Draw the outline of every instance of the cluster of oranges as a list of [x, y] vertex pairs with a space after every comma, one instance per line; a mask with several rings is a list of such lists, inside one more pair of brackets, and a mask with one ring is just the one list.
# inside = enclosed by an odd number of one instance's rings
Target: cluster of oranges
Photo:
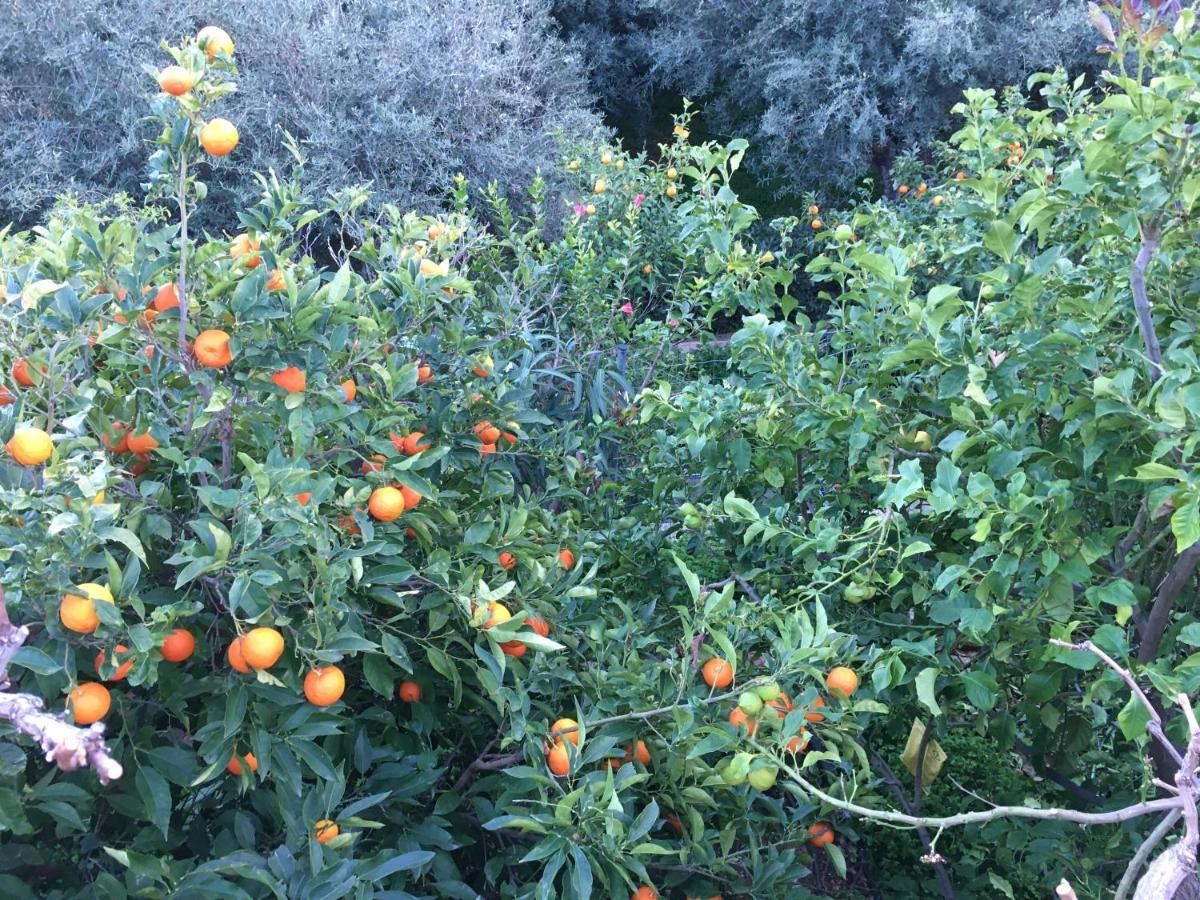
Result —
[[[228, 155], [238, 144], [239, 136], [236, 126], [225, 118], [217, 117], [198, 125], [197, 138], [202, 148], [215, 158]], [[170, 65], [160, 71], [157, 78], [160, 89], [167, 94], [178, 99], [186, 97], [204, 77], [205, 72], [195, 72], [178, 65]], [[234, 52], [234, 44], [228, 33], [219, 27], [206, 26], [197, 33], [196, 40], [209, 63], [221, 57], [231, 59]]]
[[[106, 586], [93, 583], [86, 583], [76, 586], [80, 593], [67, 593], [61, 599], [59, 609], [60, 622], [70, 631], [81, 634], [93, 634], [101, 624], [96, 604], [116, 605], [113, 596]], [[70, 693], [67, 701], [77, 725], [89, 725], [104, 718], [111, 709], [111, 696], [107, 687], [97, 681], [78, 684]], [[182, 628], [177, 628], [164, 638], [159, 649], [162, 658], [169, 663], [182, 663], [194, 654], [196, 643], [192, 633]], [[127, 645], [117, 644], [110, 653], [102, 650], [95, 657], [95, 669], [101, 675], [107, 662], [116, 667], [106, 680], [113, 682], [124, 680], [134, 665], [134, 660]]]

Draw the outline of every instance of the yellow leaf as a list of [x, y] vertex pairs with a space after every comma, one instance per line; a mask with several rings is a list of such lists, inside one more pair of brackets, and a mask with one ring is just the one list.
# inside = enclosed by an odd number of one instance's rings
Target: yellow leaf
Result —
[[[935, 739], [930, 739], [926, 745], [922, 777], [922, 788], [927, 791], [936, 779], [948, 757]], [[925, 732], [925, 727], [919, 719], [914, 719], [905, 747], [901, 755], [901, 760], [908, 771], [916, 777], [917, 758]]]

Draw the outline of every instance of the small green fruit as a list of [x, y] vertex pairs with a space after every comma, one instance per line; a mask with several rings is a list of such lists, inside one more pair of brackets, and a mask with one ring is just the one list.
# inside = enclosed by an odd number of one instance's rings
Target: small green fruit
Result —
[[767, 791], [774, 787], [777, 781], [778, 768], [772, 765], [764, 765], [750, 771], [748, 775], [748, 779], [751, 786], [760, 791]]
[[853, 237], [853, 230], [849, 225], [844, 224], [837, 226], [834, 233], [837, 240], [847, 242]]
[[698, 530], [702, 528], [703, 522], [699, 516], [695, 515], [689, 515], [684, 517], [684, 526], [692, 530]]
[[738, 702], [739, 708], [749, 716], [753, 716], [760, 712], [763, 706], [763, 699], [756, 693], [751, 691], [747, 691], [740, 694]]
[[770, 702], [778, 698], [782, 690], [776, 681], [754, 687], [754, 691], [763, 702]]
[[747, 779], [752, 758], [749, 753], [740, 752], [734, 755], [723, 767], [720, 774], [726, 784], [732, 787], [743, 784]]
[[686, 502], [680, 505], [679, 510], [680, 514], [686, 516], [699, 514], [697, 509], [691, 502]]

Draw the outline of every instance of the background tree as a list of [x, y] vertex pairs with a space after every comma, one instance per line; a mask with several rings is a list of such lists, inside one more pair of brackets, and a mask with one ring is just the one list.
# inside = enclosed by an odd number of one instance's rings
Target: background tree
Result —
[[25, 218], [67, 190], [92, 200], [115, 189], [136, 192], [144, 176], [144, 142], [154, 134], [141, 117], [156, 87], [142, 66], [156, 51], [162, 35], [186, 32], [210, 22], [225, 23], [237, 36], [239, 56], [253, 61], [239, 83], [238, 125], [245, 137], [235, 171], [223, 173], [207, 211], [213, 216], [230, 214], [234, 198], [252, 189], [251, 171], [288, 166], [284, 130], [296, 136], [310, 161], [310, 187], [317, 192], [370, 181], [381, 196], [407, 206], [445, 197], [458, 171], [481, 184], [494, 180], [511, 193], [554, 159], [552, 131], [585, 136], [598, 126], [579, 62], [555, 36], [545, 4], [531, 0], [452, 0], [445, 2], [384, 0], [344, 3], [321, 0], [267, 0], [248, 5], [227, 0], [194, 0], [152, 5], [131, 0], [83, 0], [73, 4], [13, 3], [0, 18], [0, 202], [0, 219]]

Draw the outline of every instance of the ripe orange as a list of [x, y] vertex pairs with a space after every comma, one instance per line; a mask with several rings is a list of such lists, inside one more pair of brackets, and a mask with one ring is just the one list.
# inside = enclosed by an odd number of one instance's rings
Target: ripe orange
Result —
[[819, 230], [824, 226], [820, 219], [813, 219], [811, 223], [811, 228], [814, 230]]
[[240, 777], [243, 773], [242, 759], [244, 759], [251, 773], [258, 771], [258, 763], [256, 758], [253, 753], [248, 752], [244, 754], [240, 754], [235, 750], [227, 766], [227, 770], [232, 774]]
[[176, 308], [180, 305], [175, 283], [169, 283], [162, 286], [158, 289], [152, 302], [153, 309], [160, 313]]
[[159, 442], [148, 431], [142, 434], [130, 436], [127, 441], [127, 448], [130, 452], [144, 456], [148, 454], [159, 446]]
[[509, 621], [511, 618], [511, 613], [506, 607], [498, 602], [492, 602], [488, 604], [488, 617], [483, 626], [484, 629], [489, 629], [496, 625]]
[[390, 486], [385, 486], [374, 490], [370, 496], [368, 510], [373, 517], [384, 522], [390, 522], [396, 520], [405, 510], [405, 499], [400, 490]]
[[135, 477], [139, 477], [147, 471], [149, 467], [149, 459], [148, 455], [138, 455], [136, 461], [130, 467], [129, 472]]
[[249, 673], [250, 669], [244, 658], [242, 646], [243, 640], [243, 636], [237, 636], [230, 644], [227, 650], [227, 660], [231, 667], [237, 671], [244, 674]]
[[120, 681], [125, 679], [128, 673], [132, 668], [135, 661], [131, 658], [125, 659], [129, 654], [129, 648], [122, 644], [117, 644], [111, 655], [102, 649], [95, 658], [95, 667], [98, 674], [103, 664], [113, 656], [116, 660], [118, 667], [115, 672], [105, 680], [111, 681]]
[[310, 501], [313, 493], [305, 491], [307, 492], [301, 492], [294, 495], [296, 500], [302, 506], [306, 506]]
[[290, 366], [276, 372], [271, 377], [271, 381], [277, 386], [283, 389], [288, 394], [303, 392], [306, 387], [306, 374], [303, 370], [295, 366]]
[[568, 571], [575, 567], [575, 557], [573, 552], [568, 548], [562, 548], [559, 552], [558, 557], [561, 567]]
[[638, 740], [636, 743], [636, 751], [633, 742], [626, 749], [625, 760], [628, 761], [636, 757], [637, 762], [645, 766], [649, 766], [651, 762], [651, 755], [644, 741]]
[[[551, 725], [551, 732], [557, 732], [567, 728], [578, 728], [578, 724], [574, 719], [564, 717], [557, 720]], [[578, 747], [580, 738], [578, 729], [557, 735], [555, 739], [560, 741], [564, 739], [570, 741]]]
[[11, 369], [11, 374], [13, 378], [19, 386], [28, 388], [34, 386], [34, 382], [29, 372], [29, 366], [28, 361], [24, 358], [20, 358], [16, 360]]
[[529, 626], [533, 631], [543, 637], [548, 637], [551, 630], [550, 622], [544, 618], [536, 616], [526, 618], [525, 624]]
[[931, 201], [935, 207], [940, 206], [943, 202], [944, 198], [940, 195], [935, 195]]
[[487, 419], [478, 423], [474, 427], [474, 432], [482, 444], [495, 444], [499, 439], [501, 435], [501, 431], [497, 428]]
[[437, 263], [430, 259], [424, 257], [419, 264], [419, 274], [425, 278], [446, 277], [449, 273], [449, 262], [445, 260], [440, 263]]
[[15, 404], [15, 398], [11, 391], [4, 385], [0, 385], [0, 406], [5, 406]]
[[184, 628], [175, 628], [171, 634], [164, 638], [161, 648], [161, 652], [165, 661], [175, 663], [183, 662], [192, 656], [195, 650], [196, 643], [193, 634]]
[[165, 67], [159, 74], [158, 81], [161, 90], [173, 96], [179, 96], [190, 90], [194, 83], [194, 78], [191, 73], [182, 67], [175, 65]]
[[251, 239], [247, 233], [241, 233], [230, 242], [229, 256], [236, 264], [240, 259], [247, 269], [257, 268], [262, 261], [259, 251], [261, 244], [261, 240], [257, 238]]
[[810, 205], [807, 210], [809, 217], [815, 217], [819, 214], [820, 210], [819, 206], [815, 205]]
[[393, 443], [405, 456], [412, 456], [431, 448], [431, 443], [421, 443], [425, 433], [418, 431], [414, 431], [398, 441], [393, 437]]
[[418, 384], [423, 384], [428, 382], [434, 380], [434, 375], [430, 366], [426, 365], [421, 365], [418, 360], [417, 366]]
[[714, 657], [705, 663], [702, 670], [703, 679], [710, 687], [721, 689], [728, 687], [732, 683], [734, 674], [733, 666], [724, 659]]
[[495, 454], [497, 449], [495, 444], [480, 444], [479, 451], [481, 456], [485, 456]]
[[957, 171], [954, 177], [955, 181], [962, 181], [966, 179], [966, 173], [962, 171]]
[[408, 486], [403, 485], [398, 489], [404, 500], [405, 510], [410, 510], [416, 507], [422, 499], [422, 495]]
[[514, 555], [509, 552], [505, 551], [500, 553], [498, 559], [499, 565], [506, 570], [512, 571], [517, 566], [517, 561]]
[[360, 470], [363, 475], [367, 475], [373, 472], [381, 472], [386, 462], [386, 457], [381, 454], [374, 454], [370, 460], [363, 460], [360, 466]]
[[630, 900], [657, 900], [659, 895], [653, 886], [643, 885], [631, 894]]
[[[814, 722], [819, 722], [824, 721], [825, 717], [822, 713], [810, 711], [805, 713], [807, 721]], [[814, 710], [826, 706], [824, 699], [818, 696], [811, 705], [810, 710]]]
[[210, 155], [218, 157], [226, 156], [237, 146], [239, 135], [236, 127], [226, 119], [218, 117], [211, 120], [202, 127], [199, 134], [199, 140], [201, 145]]
[[860, 681], [858, 675], [853, 669], [843, 666], [839, 666], [832, 669], [826, 677], [826, 685], [834, 692], [834, 696], [843, 696], [848, 699], [858, 688]]
[[673, 198], [677, 196], [678, 190], [674, 184], [669, 184], [666, 189], [665, 193], [668, 198]]
[[786, 751], [794, 754], [800, 752], [806, 749], [811, 739], [811, 735], [806, 731], [802, 731], [801, 733], [791, 738], [786, 745]]
[[418, 683], [411, 681], [404, 681], [399, 686], [398, 691], [398, 695], [401, 700], [406, 703], [413, 703], [419, 701], [422, 695], [422, 690]]
[[197, 34], [196, 38], [197, 42], [205, 52], [209, 60], [215, 59], [217, 55], [222, 53], [232, 56], [234, 52], [234, 45], [228, 33], [216, 26], [205, 26]]
[[221, 368], [229, 364], [233, 359], [230, 347], [230, 336], [222, 330], [210, 329], [202, 332], [197, 336], [193, 349], [196, 360], [202, 365], [213, 368]]
[[107, 688], [97, 683], [81, 683], [69, 693], [68, 704], [73, 713], [74, 723], [81, 726], [89, 725], [102, 719], [107, 715], [111, 707], [111, 696]]
[[504, 654], [511, 657], [520, 658], [524, 656], [528, 649], [524, 643], [516, 640], [501, 642], [498, 645]]
[[920, 196], [927, 191], [928, 187], [927, 183], [922, 182], [918, 184], [917, 191]]
[[270, 292], [276, 292], [286, 290], [286, 280], [284, 274], [280, 269], [277, 268], [272, 270], [270, 277], [266, 285], [266, 289]]
[[316, 668], [308, 672], [304, 680], [303, 688], [306, 699], [315, 706], [322, 707], [327, 707], [337, 702], [343, 694], [345, 689], [345, 678], [341, 669], [334, 665]]
[[357, 386], [353, 379], [347, 379], [341, 383], [340, 387], [343, 403], [352, 403], [357, 394]]
[[92, 583], [78, 584], [78, 589], [82, 592], [82, 596], [77, 594], [65, 594], [60, 604], [59, 618], [67, 629], [78, 633], [92, 633], [99, 627], [99, 619], [96, 613], [95, 604], [97, 600], [113, 602], [113, 596], [106, 587]]
[[808, 832], [811, 836], [809, 842], [812, 846], [820, 847], [833, 843], [836, 836], [836, 832], [828, 822], [820, 821], [808, 827]]
[[43, 463], [51, 457], [53, 450], [53, 444], [49, 435], [41, 429], [29, 427], [18, 427], [14, 432], [12, 437], [5, 446], [8, 453], [17, 463], [23, 466], [35, 466]]
[[548, 767], [555, 776], [562, 777], [568, 775], [570, 771], [570, 752], [560, 739], [546, 752]]
[[899, 195], [904, 196], [908, 194], [910, 189], [907, 185], [900, 185], [898, 189]]
[[776, 710], [776, 716], [781, 719], [786, 717], [787, 713], [794, 709], [794, 704], [790, 699], [786, 693], [781, 690], [776, 698], [768, 701], [765, 705]]
[[757, 732], [758, 722], [749, 718], [749, 716], [739, 707], [734, 707], [729, 716], [728, 720], [735, 728], [740, 730], [744, 728], [749, 736], [753, 736]]
[[241, 646], [242, 657], [248, 665], [256, 669], [263, 669], [268, 668], [275, 664], [282, 654], [285, 646], [284, 638], [276, 629], [268, 627], [256, 627], [242, 637]]
[[319, 844], [326, 844], [338, 836], [340, 832], [339, 826], [332, 821], [327, 819], [323, 819], [316, 822], [314, 826], [314, 837]]

